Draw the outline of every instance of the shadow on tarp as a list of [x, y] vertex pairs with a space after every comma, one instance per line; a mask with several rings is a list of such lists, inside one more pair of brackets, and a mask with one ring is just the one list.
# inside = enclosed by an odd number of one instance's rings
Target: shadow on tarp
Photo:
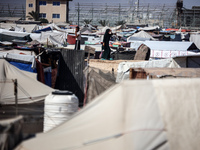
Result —
[[79, 101], [79, 105], [80, 107], [83, 106], [84, 93], [83, 82], [83, 69], [85, 68], [85, 64], [84, 60], [85, 52], [83, 51], [78, 51], [62, 49], [59, 61], [58, 70], [56, 81], [55, 89], [64, 90], [68, 90], [72, 92], [78, 97]]

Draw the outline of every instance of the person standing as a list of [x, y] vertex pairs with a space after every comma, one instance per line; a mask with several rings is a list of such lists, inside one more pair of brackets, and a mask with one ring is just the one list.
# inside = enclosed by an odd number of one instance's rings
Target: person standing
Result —
[[80, 50], [80, 47], [81, 35], [79, 26], [76, 27], [75, 35], [76, 41], [74, 50]]
[[104, 50], [103, 55], [102, 53], [102, 58], [100, 59], [105, 60], [112, 60], [114, 59], [110, 58], [110, 54], [111, 50], [109, 46], [109, 41], [112, 35], [112, 33], [110, 29], [107, 29], [104, 35], [103, 44], [103, 46], [102, 46]]

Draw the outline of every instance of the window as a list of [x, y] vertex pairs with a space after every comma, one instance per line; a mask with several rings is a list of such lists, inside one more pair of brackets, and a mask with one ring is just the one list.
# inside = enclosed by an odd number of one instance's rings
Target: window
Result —
[[46, 1], [39, 1], [39, 5], [46, 5]]
[[39, 16], [41, 18], [46, 18], [46, 13], [40, 13]]
[[31, 3], [30, 2], [29, 7], [33, 7], [33, 4]]
[[60, 6], [60, 2], [53, 1], [53, 6]]
[[52, 18], [60, 18], [60, 14], [52, 14]]

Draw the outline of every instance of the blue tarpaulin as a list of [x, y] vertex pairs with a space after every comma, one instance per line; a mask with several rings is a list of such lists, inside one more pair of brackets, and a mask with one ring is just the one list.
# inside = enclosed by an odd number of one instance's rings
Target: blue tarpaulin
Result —
[[21, 70], [24, 70], [25, 71], [37, 73], [36, 67], [35, 69], [32, 69], [31, 65], [32, 67], [32, 64], [18, 62], [10, 61], [8, 62]]
[[35, 33], [40, 33], [45, 31], [49, 31], [52, 30], [51, 27], [47, 27], [39, 30], [36, 30]]

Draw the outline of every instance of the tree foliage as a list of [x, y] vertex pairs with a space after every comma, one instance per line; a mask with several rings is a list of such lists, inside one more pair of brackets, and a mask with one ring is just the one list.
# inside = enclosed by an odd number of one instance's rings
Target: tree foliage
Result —
[[34, 11], [32, 11], [28, 13], [30, 15], [26, 17], [29, 19], [30, 20], [39, 21], [40, 17], [39, 18], [39, 13]]
[[109, 21], [107, 20], [99, 20], [98, 23], [102, 25], [103, 26], [104, 26], [108, 25]]
[[92, 19], [84, 19], [82, 22], [86, 25], [91, 23], [92, 21]]

